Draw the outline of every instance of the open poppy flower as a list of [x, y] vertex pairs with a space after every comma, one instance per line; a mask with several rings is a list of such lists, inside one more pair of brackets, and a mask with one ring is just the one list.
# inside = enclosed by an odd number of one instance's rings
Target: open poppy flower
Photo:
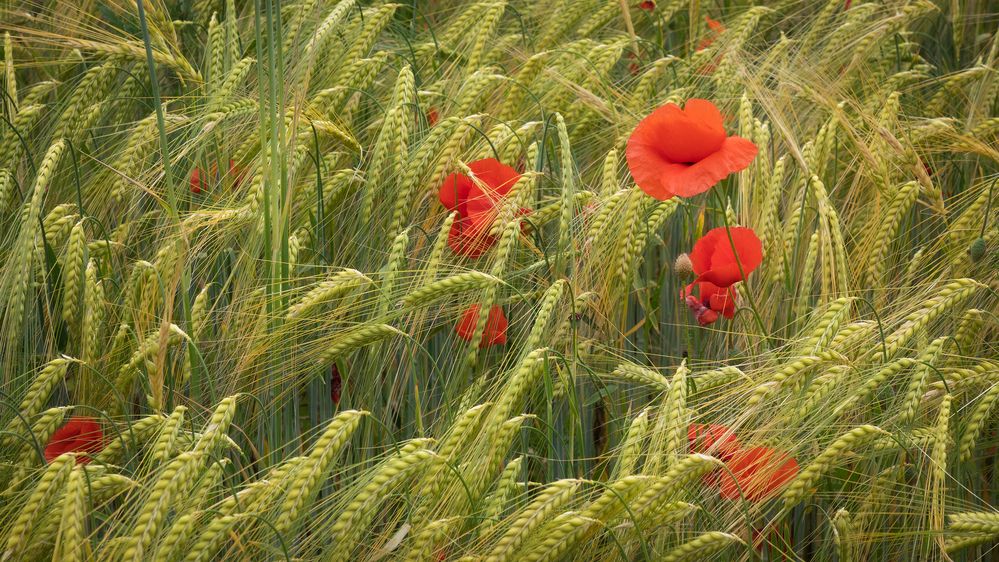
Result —
[[633, 179], [642, 190], [656, 199], [666, 200], [675, 196], [690, 197], [704, 192], [732, 173], [746, 169], [759, 151], [753, 142], [737, 136], [727, 136], [720, 111], [711, 101], [696, 98], [688, 100], [683, 108], [669, 103], [655, 110], [639, 123], [629, 138], [626, 147], [626, 157]]
[[[452, 224], [449, 234], [449, 245], [455, 253], [471, 257], [479, 257], [496, 243], [496, 237], [489, 233], [498, 211], [497, 206], [521, 177], [516, 170], [492, 158], [488, 158], [469, 163], [469, 167], [479, 184], [466, 174], [454, 173], [447, 176], [439, 189], [439, 200], [447, 209], [458, 212], [459, 216]], [[521, 210], [524, 214], [530, 210]]]
[[735, 452], [727, 463], [728, 470], [721, 473], [720, 495], [727, 499], [743, 498], [755, 502], [770, 498], [798, 475], [799, 466], [795, 459], [782, 452], [766, 447], [756, 447]]
[[[62, 454], [67, 453], [96, 453], [103, 449], [104, 439], [100, 425], [95, 419], [88, 417], [72, 417], [67, 423], [55, 431], [44, 451], [45, 462], [50, 462]], [[80, 455], [77, 459], [77, 464], [86, 464], [91, 460], [89, 456]]]
[[[478, 347], [486, 347], [507, 342], [507, 335], [508, 321], [502, 308], [494, 304], [490, 309], [486, 324]], [[466, 309], [455, 328], [457, 335], [464, 340], [471, 342], [478, 322], [481, 305], [475, 304]]]
[[[190, 191], [194, 194], [200, 194], [203, 188], [206, 188], [211, 178], [217, 175], [218, 167], [216, 163], [213, 163], [210, 168], [210, 172], [209, 177], [201, 178], [204, 173], [200, 168], [196, 168], [191, 172], [190, 181]], [[245, 177], [245, 171], [240, 167], [235, 164], [234, 160], [229, 159], [229, 175], [233, 177], [234, 185], [239, 185]]]
[[681, 296], [701, 326], [706, 326], [718, 320], [720, 314], [729, 319], [734, 318], [736, 295], [736, 290], [732, 287], [721, 288], [709, 282], [695, 282], [690, 284], [681, 292]]
[[[689, 255], [696, 278], [695, 283], [707, 282], [719, 288], [727, 288], [743, 279], [743, 273], [747, 276], [761, 264], [763, 256], [762, 251], [762, 243], [753, 230], [746, 227], [718, 227], [709, 231], [697, 241]], [[701, 287], [701, 295], [704, 299], [704, 287]]]

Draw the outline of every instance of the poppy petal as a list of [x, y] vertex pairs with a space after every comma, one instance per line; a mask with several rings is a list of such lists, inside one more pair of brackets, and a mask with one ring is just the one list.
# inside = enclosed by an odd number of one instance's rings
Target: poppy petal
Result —
[[742, 497], [751, 501], [759, 501], [767, 499], [777, 492], [797, 475], [799, 467], [795, 459], [786, 454], [767, 447], [757, 447], [738, 451], [727, 464], [728, 470], [721, 474], [720, 492], [723, 498], [734, 499]]
[[[507, 340], [506, 333], [509, 325], [502, 308], [494, 304], [490, 309], [484, 331], [481, 338], [479, 346], [484, 347], [497, 344], [505, 344]], [[482, 305], [476, 304], [466, 309], [455, 328], [457, 335], [466, 341], [472, 341]]]
[[445, 178], [439, 189], [439, 199], [443, 206], [451, 211], [458, 210], [459, 205], [466, 200], [473, 185], [472, 180], [463, 174], [456, 173], [452, 173]]
[[495, 199], [506, 196], [515, 183], [519, 180], [520, 174], [513, 168], [504, 164], [493, 158], [487, 158], [474, 161], [468, 164], [469, 168], [478, 180], [491, 189], [490, 196]]
[[661, 190], [683, 197], [690, 197], [705, 192], [717, 183], [731, 174], [742, 170], [750, 165], [758, 152], [757, 146], [750, 141], [736, 136], [732, 136], [724, 139], [719, 150], [692, 164], [671, 164], [664, 169], [660, 178]]
[[745, 227], [720, 227], [711, 230], [698, 240], [690, 254], [691, 261], [698, 276], [697, 282], [709, 282], [719, 287], [727, 287], [739, 281], [758, 267], [762, 261], [762, 243], [753, 230]]

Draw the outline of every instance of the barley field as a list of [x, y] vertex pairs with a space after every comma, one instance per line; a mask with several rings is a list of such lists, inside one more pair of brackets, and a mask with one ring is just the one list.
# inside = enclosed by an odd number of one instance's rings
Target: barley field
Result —
[[0, 0], [0, 562], [13, 561], [795, 561], [996, 561], [999, 557], [999, 4], [990, 0], [399, 0]]

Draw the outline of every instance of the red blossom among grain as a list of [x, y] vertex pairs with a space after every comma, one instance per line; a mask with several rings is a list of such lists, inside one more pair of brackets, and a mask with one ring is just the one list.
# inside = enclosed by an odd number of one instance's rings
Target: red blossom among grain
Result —
[[701, 39], [695, 51], [700, 51], [705, 49], [712, 45], [727, 28], [722, 23], [707, 16], [705, 16], [705, 20], [709, 29], [708, 35]]
[[721, 473], [720, 493], [723, 498], [730, 499], [742, 498], [755, 502], [769, 499], [776, 494], [798, 474], [799, 466], [795, 459], [784, 453], [768, 447], [756, 447], [735, 452], [726, 464], [727, 469]]
[[[480, 257], [496, 243], [496, 237], [489, 233], [498, 212], [499, 205], [520, 177], [516, 170], [492, 158], [488, 158], [469, 163], [468, 167], [475, 179], [464, 174], [454, 173], [447, 176], [439, 189], [439, 200], [448, 210], [457, 211], [459, 216], [452, 224], [449, 234], [449, 245], [454, 252], [472, 258]], [[522, 213], [530, 212], [524, 209]]]
[[[191, 194], [199, 194], [208, 186], [210, 179], [218, 175], [218, 165], [214, 162], [210, 167], [208, 177], [203, 177], [205, 174], [203, 170], [199, 168], [195, 168], [191, 173], [189, 182]], [[229, 159], [229, 176], [233, 179], [234, 185], [238, 186], [245, 178], [245, 170], [235, 164], [234, 160]]]
[[653, 12], [656, 7], [656, 3], [651, 0], [645, 0], [638, 4], [639, 8], [648, 12]]
[[722, 116], [717, 107], [709, 100], [689, 99], [683, 108], [669, 103], [655, 110], [638, 124], [627, 142], [626, 157], [631, 174], [637, 185], [648, 194], [660, 200], [666, 200], [675, 196], [690, 197], [704, 192], [732, 173], [745, 169], [753, 161], [758, 151], [755, 143], [737, 136], [728, 136], [724, 129]]
[[66, 453], [84, 453], [77, 457], [76, 464], [86, 464], [92, 459], [86, 454], [99, 452], [104, 447], [104, 439], [100, 424], [95, 419], [88, 417], [72, 417], [67, 423], [55, 431], [44, 451], [44, 456], [47, 462], [51, 462], [60, 455]]
[[[502, 308], [496, 304], [490, 308], [484, 330], [478, 347], [486, 347], [499, 344], [505, 344], [507, 340], [508, 321]], [[475, 332], [481, 308], [480, 304], [475, 304], [466, 309], [455, 328], [456, 333], [461, 339], [471, 342]]]
[[762, 243], [751, 228], [734, 226], [735, 227], [719, 227], [709, 231], [697, 241], [689, 255], [696, 278], [695, 282], [709, 282], [723, 289], [743, 280], [762, 263]]

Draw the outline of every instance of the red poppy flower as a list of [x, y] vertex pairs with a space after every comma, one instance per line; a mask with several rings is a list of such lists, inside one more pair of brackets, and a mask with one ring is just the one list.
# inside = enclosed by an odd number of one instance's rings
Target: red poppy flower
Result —
[[722, 23], [707, 16], [705, 16], [705, 20], [709, 29], [708, 35], [700, 40], [696, 49], [698, 52], [707, 48], [727, 29]]
[[701, 453], [711, 455], [725, 461], [729, 460], [740, 448], [740, 442], [731, 429], [723, 425], [717, 424], [709, 424], [691, 423], [688, 427], [688, 434], [689, 452], [694, 453]]
[[456, 173], [447, 176], [439, 189], [439, 200], [447, 209], [458, 212], [459, 216], [452, 224], [449, 234], [449, 245], [455, 253], [471, 257], [479, 257], [495, 244], [497, 238], [488, 233], [496, 216], [498, 203], [507, 195], [520, 176], [514, 169], [492, 158], [488, 158], [471, 162], [468, 166], [478, 183], [467, 175]]
[[431, 127], [437, 124], [439, 120], [439, 111], [435, 108], [432, 107], [427, 111], [426, 116], [428, 123]]
[[[709, 231], [696, 242], [689, 256], [691, 260], [694, 272], [698, 276], [694, 282], [708, 282], [720, 288], [727, 288], [743, 279], [743, 273], [747, 276], [762, 263], [762, 243], [753, 230], [745, 227], [719, 227]], [[700, 291], [703, 299], [704, 288]]]
[[638, 6], [641, 9], [649, 12], [653, 12], [656, 7], [656, 3], [651, 0], [646, 0], [639, 3]]
[[342, 387], [342, 378], [337, 365], [334, 363], [331, 368], [331, 377], [330, 381], [331, 391], [331, 400], [334, 405], [339, 405], [341, 399]]
[[727, 499], [736, 499], [741, 497], [755, 502], [770, 498], [798, 475], [799, 467], [795, 459], [782, 452], [766, 447], [753, 447], [755, 448], [737, 451], [727, 463], [727, 471], [722, 472], [721, 477], [720, 494]]
[[[218, 168], [217, 164], [213, 163], [210, 168], [209, 178], [202, 179], [203, 172], [200, 168], [196, 168], [191, 172], [190, 181], [190, 191], [194, 194], [200, 194], [203, 187], [207, 187], [210, 178], [217, 175]], [[229, 159], [229, 175], [233, 177], [234, 184], [238, 186], [245, 179], [245, 171], [240, 167], [235, 164], [234, 160]]]
[[[508, 321], [501, 306], [494, 304], [490, 309], [479, 347], [486, 347], [507, 342], [507, 335]], [[466, 309], [455, 328], [456, 332], [460, 338], [470, 342], [473, 337], [478, 321], [481, 305], [475, 304]]]
[[758, 151], [755, 143], [737, 136], [726, 136], [721, 114], [716, 106], [708, 100], [690, 98], [683, 109], [672, 102], [658, 108], [639, 123], [627, 142], [626, 157], [630, 171], [637, 185], [648, 194], [660, 200], [666, 200], [675, 196], [690, 197], [704, 192], [732, 173], [745, 169], [755, 157]]
[[[44, 456], [47, 462], [51, 462], [60, 455], [66, 453], [96, 453], [103, 449], [104, 443], [103, 433], [99, 424], [95, 419], [88, 417], [73, 417], [54, 433], [44, 451]], [[89, 456], [82, 455], [77, 457], [77, 464], [86, 464], [91, 460]]]

